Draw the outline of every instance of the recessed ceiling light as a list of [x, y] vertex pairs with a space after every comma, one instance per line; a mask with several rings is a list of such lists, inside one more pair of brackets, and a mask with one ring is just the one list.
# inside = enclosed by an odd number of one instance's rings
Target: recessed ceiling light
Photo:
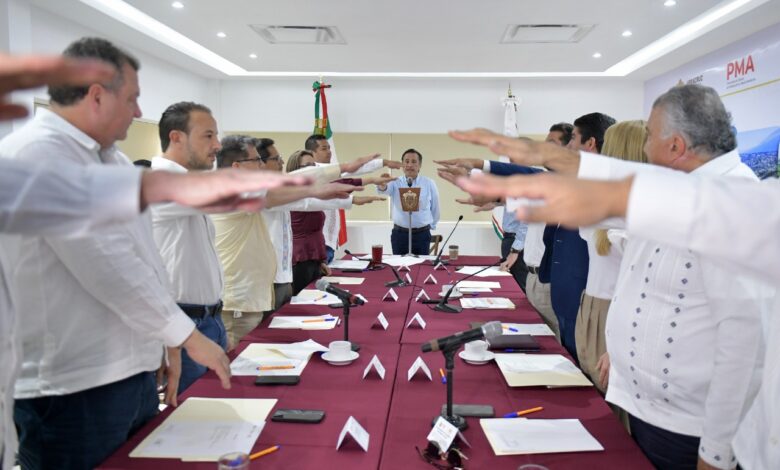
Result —
[[633, 33], [629, 30], [624, 30], [622, 34], [623, 37], [631, 37]]
[[602, 57], [602, 54], [598, 52], [597, 52], [592, 55], [593, 58], [598, 59]]
[[180, 9], [184, 8], [184, 4], [182, 2], [178, 1], [174, 1], [171, 6], [176, 9]]
[[249, 56], [251, 59], [256, 59], [258, 58], [257, 54], [253, 53], [249, 54]]
[[667, 0], [664, 2], [664, 6], [669, 7], [675, 6], [677, 4], [676, 0]]
[[227, 37], [226, 33], [222, 32], [219, 32], [215, 35], [217, 35], [217, 37], [221, 38], [225, 38]]

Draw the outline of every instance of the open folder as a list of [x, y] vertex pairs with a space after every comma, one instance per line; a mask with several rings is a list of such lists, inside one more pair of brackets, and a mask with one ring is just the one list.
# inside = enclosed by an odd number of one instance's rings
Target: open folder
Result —
[[581, 371], [569, 360], [562, 355], [554, 354], [496, 354], [495, 359], [507, 383], [511, 387], [538, 386], [552, 386], [556, 387], [567, 386], [592, 386], [592, 384]]
[[515, 455], [568, 452], [597, 451], [604, 450], [603, 446], [584, 428], [578, 419], [533, 419], [513, 418], [507, 419], [495, 418], [493, 419], [481, 419], [480, 424], [495, 454], [499, 456], [504, 455]]
[[172, 458], [187, 461], [217, 461], [222, 454], [238, 451], [250, 453], [264, 425], [266, 418], [277, 402], [277, 399], [230, 399], [196, 398], [192, 397], [186, 400], [128, 455], [132, 458]]

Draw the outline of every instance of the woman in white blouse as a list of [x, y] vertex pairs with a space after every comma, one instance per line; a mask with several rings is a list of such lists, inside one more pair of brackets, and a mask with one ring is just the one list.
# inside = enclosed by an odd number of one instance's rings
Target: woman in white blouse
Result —
[[[586, 288], [583, 293], [576, 321], [575, 332], [578, 358], [583, 371], [588, 374], [602, 393], [606, 391], [606, 375], [609, 358], [606, 352], [605, 327], [607, 314], [614, 293], [622, 256], [626, 233], [622, 230], [609, 230], [590, 227], [580, 229], [580, 236], [587, 242], [589, 254], [589, 268]], [[623, 160], [647, 163], [647, 157], [643, 149], [646, 138], [645, 121], [639, 120], [618, 122], [606, 131], [602, 150], [602, 154]]]

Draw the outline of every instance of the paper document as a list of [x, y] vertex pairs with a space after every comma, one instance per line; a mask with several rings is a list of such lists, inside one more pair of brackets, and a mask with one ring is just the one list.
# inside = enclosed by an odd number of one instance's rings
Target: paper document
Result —
[[369, 260], [333, 260], [328, 266], [332, 269], [351, 269], [362, 270], [367, 268], [369, 264]]
[[586, 430], [578, 419], [534, 419], [512, 418], [507, 419], [497, 418], [479, 420], [480, 424], [496, 455], [516, 455], [550, 453], [600, 451], [604, 450], [603, 446]]
[[[287, 344], [279, 343], [253, 343], [246, 347], [231, 364], [231, 375], [244, 376], [272, 375], [297, 376], [301, 375], [310, 357], [315, 352], [328, 350], [311, 339], [304, 342]], [[293, 366], [291, 368], [284, 366]]]
[[[510, 276], [511, 276], [511, 273], [505, 271], [501, 271], [499, 267], [493, 266], [478, 274], [476, 274], [476, 277]], [[485, 268], [484, 266], [465, 266], [455, 271], [460, 274], [471, 275], [476, 273], [481, 270]]]
[[463, 293], [488, 293], [493, 292], [491, 288], [487, 287], [460, 287], [459, 285], [459, 290]]
[[458, 283], [458, 287], [462, 290], [465, 288], [483, 288], [500, 289], [501, 287], [500, 283], [496, 281], [478, 281], [469, 280]]
[[330, 283], [334, 283], [344, 285], [359, 285], [364, 282], [365, 278], [361, 277], [348, 277], [330, 276], [326, 276], [322, 278], [322, 279]]
[[460, 299], [461, 306], [465, 309], [467, 308], [482, 309], [515, 309], [515, 306], [509, 299], [500, 297], [486, 297], [484, 298], [464, 298]]
[[276, 403], [277, 399], [230, 399], [188, 398], [171, 415], [128, 455], [132, 458], [174, 458], [186, 461], [217, 461], [220, 456], [235, 451], [250, 453], [264, 425], [266, 418]]
[[334, 329], [337, 324], [338, 317], [328, 314], [317, 316], [274, 316], [268, 328], [285, 329], [320, 330]]
[[573, 363], [562, 355], [554, 354], [495, 354], [495, 360], [510, 387], [534, 386], [592, 386], [591, 382], [584, 375]]
[[404, 266], [410, 266], [420, 264], [425, 262], [427, 260], [425, 258], [421, 257], [389, 255], [383, 257], [383, 262], [391, 266], [397, 267]]
[[503, 335], [521, 335], [544, 336], [554, 336], [554, 333], [545, 323], [535, 324], [502, 323], [506, 328], [503, 329]]
[[290, 305], [318, 305], [341, 304], [341, 300], [335, 295], [314, 289], [303, 289], [298, 295], [291, 298]]

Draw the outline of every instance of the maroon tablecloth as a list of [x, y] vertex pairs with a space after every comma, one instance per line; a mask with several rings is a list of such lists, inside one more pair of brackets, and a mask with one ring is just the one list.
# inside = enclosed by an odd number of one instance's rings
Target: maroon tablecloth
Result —
[[[437, 370], [445, 364], [440, 353], [421, 354], [420, 343], [470, 328], [469, 322], [496, 320], [521, 323], [539, 323], [540, 319], [511, 277], [474, 278], [501, 282], [501, 288], [479, 296], [501, 296], [510, 298], [517, 306], [516, 310], [465, 310], [460, 314], [444, 314], [412, 300], [422, 286], [432, 297], [445, 284], [464, 277], [453, 270], [455, 266], [492, 264], [498, 258], [461, 256], [450, 268], [450, 274], [435, 270], [438, 286], [423, 285], [424, 278], [434, 271], [430, 263], [413, 266], [410, 273], [415, 285], [394, 289], [400, 298], [395, 303], [380, 300], [388, 289], [383, 283], [395, 279], [389, 269], [353, 274], [336, 271], [333, 275], [366, 277], [364, 284], [345, 288], [368, 298], [368, 304], [352, 309], [350, 317], [350, 339], [362, 345], [359, 359], [347, 367], [333, 367], [316, 356], [310, 360], [297, 386], [256, 387], [253, 377], [234, 377], [231, 390], [223, 390], [214, 374], [210, 372], [193, 384], [179, 400], [192, 397], [278, 398], [277, 408], [325, 409], [326, 419], [317, 425], [268, 422], [253, 450], [280, 444], [282, 449], [253, 463], [252, 468], [311, 469], [432, 468], [420, 459], [414, 448], [424, 444], [432, 419], [446, 399], [446, 388], [440, 381]], [[565, 468], [652, 468], [594, 388], [545, 389], [540, 388], [509, 389], [494, 362], [484, 366], [471, 366], [456, 358], [454, 385], [456, 403], [492, 404], [498, 416], [514, 410], [543, 406], [544, 410], [531, 418], [578, 418], [605, 448], [604, 452], [497, 457], [493, 453], [475, 418], [468, 418], [470, 427], [464, 434], [474, 447], [465, 452], [469, 459], [466, 469], [514, 469], [525, 463], [540, 463], [552, 469]], [[128, 458], [128, 453], [168, 416], [170, 408], [151, 421], [99, 467], [104, 469], [171, 468], [214, 469], [215, 463], [184, 463], [174, 460]], [[326, 346], [330, 341], [343, 339], [343, 324], [331, 330], [315, 331], [268, 329], [266, 320], [246, 337], [231, 355], [231, 359], [251, 342], [295, 342], [311, 338]], [[364, 453], [353, 441], [336, 451], [335, 446], [340, 431], [350, 415], [355, 417], [371, 435], [369, 451]], [[277, 315], [342, 315], [340, 310], [326, 307], [286, 305]], [[433, 382], [418, 376], [407, 382], [407, 370], [418, 355], [422, 356], [434, 374]], [[388, 371], [384, 381], [373, 374], [363, 381], [362, 372], [375, 353]], [[564, 349], [551, 337], [536, 337], [545, 352], [565, 353]], [[407, 329], [406, 324], [417, 311], [427, 322], [426, 329]], [[378, 312], [383, 312], [391, 324], [387, 331], [373, 327]]]

